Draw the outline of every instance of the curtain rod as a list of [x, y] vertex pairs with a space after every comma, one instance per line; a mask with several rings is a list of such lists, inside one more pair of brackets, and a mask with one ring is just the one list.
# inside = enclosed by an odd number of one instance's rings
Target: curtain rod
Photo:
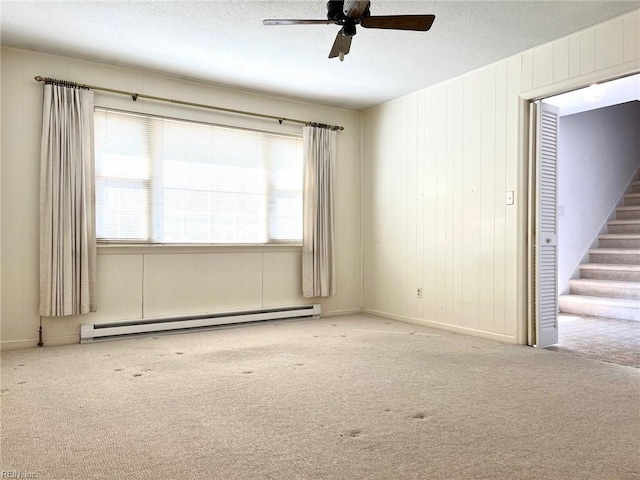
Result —
[[130, 96], [134, 102], [139, 98], [143, 98], [151, 100], [195, 107], [213, 110], [240, 115], [251, 116], [260, 118], [276, 120], [281, 124], [284, 122], [295, 123], [308, 126], [312, 126], [334, 130], [344, 130], [343, 126], [330, 125], [284, 117], [275, 116], [251, 112], [220, 107], [204, 104], [184, 101], [126, 91], [96, 86], [76, 83], [68, 81], [38, 76], [34, 77], [36, 81], [71, 87], [89, 89]]

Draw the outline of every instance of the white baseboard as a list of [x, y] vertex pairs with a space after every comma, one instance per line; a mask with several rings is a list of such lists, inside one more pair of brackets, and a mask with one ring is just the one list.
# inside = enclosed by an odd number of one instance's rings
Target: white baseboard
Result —
[[[37, 347], [38, 339], [34, 338], [35, 339], [16, 340], [0, 342], [0, 351], [5, 351]], [[73, 344], [79, 343], [79, 334], [77, 335], [73, 335], [54, 337], [44, 337], [43, 342], [44, 346], [55, 346]]]
[[364, 308], [363, 313], [391, 319], [413, 324], [435, 328], [452, 332], [466, 334], [472, 336], [494, 340], [501, 342], [513, 344], [518, 344], [516, 337], [507, 335], [464, 327], [460, 326], [441, 323], [418, 318], [393, 314]]
[[[330, 317], [357, 314], [368, 314], [413, 324], [425, 326], [456, 333], [460, 333], [483, 338], [494, 340], [506, 343], [517, 344], [515, 336], [511, 336], [453, 325], [440, 323], [418, 318], [410, 317], [374, 310], [364, 308], [362, 309], [356, 309], [336, 310], [322, 313], [321, 317]], [[6, 341], [0, 342], [0, 351], [5, 351], [28, 348], [37, 347], [38, 338], [33, 339]], [[80, 343], [79, 335], [74, 335], [55, 337], [46, 337], [42, 340], [45, 346], [54, 346]]]
[[[0, 341], [0, 351], [5, 351], [23, 349], [37, 347], [38, 339], [34, 337], [33, 339], [29, 339], [5, 341]], [[75, 335], [71, 335], [55, 337], [44, 337], [43, 340], [44, 346], [55, 346], [72, 344], [76, 344], [80, 343], [80, 334]], [[364, 313], [360, 307], [356, 309], [337, 310], [321, 313], [321, 318], [357, 314]]]
[[21, 340], [1, 341], [0, 343], [0, 351], [5, 351], [37, 347], [38, 340], [39, 339], [36, 338], [32, 339]]

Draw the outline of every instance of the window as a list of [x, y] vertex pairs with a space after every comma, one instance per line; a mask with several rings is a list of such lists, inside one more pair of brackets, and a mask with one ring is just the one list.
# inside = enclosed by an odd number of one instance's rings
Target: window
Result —
[[299, 242], [302, 237], [302, 199], [303, 167], [301, 138], [218, 126], [209, 124], [103, 109], [95, 109], [96, 185], [96, 216], [98, 240], [153, 243], [253, 244], [283, 242]]

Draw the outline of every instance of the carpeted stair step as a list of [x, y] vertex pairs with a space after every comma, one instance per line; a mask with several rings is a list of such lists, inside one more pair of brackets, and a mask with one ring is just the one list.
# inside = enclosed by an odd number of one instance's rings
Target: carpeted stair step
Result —
[[598, 248], [589, 250], [590, 259], [591, 263], [621, 264], [634, 265], [640, 265], [640, 249], [605, 248]]
[[631, 192], [634, 193], [640, 193], [640, 181], [635, 181], [633, 182], [632, 183], [632, 188]]
[[559, 300], [560, 312], [581, 315], [595, 316], [640, 321], [640, 301], [627, 299], [616, 299], [590, 296], [574, 295], [560, 295]]
[[625, 220], [612, 220], [608, 222], [608, 231], [610, 234], [621, 233], [627, 234], [628, 233], [636, 233], [640, 234], [640, 219], [627, 219]]
[[574, 279], [569, 282], [571, 295], [576, 295], [611, 298], [620, 298], [640, 300], [640, 282], [631, 282], [607, 280], [583, 279]]
[[635, 234], [604, 234], [599, 236], [599, 248], [632, 248], [636, 249], [640, 248], [640, 233]]
[[609, 264], [599, 263], [589, 263], [580, 265], [580, 278], [585, 279], [614, 280], [619, 281], [640, 282], [640, 265]]
[[640, 205], [640, 193], [629, 193], [624, 196], [624, 206]]
[[616, 219], [620, 220], [623, 219], [640, 219], [640, 205], [632, 205], [628, 206], [624, 206], [616, 208]]

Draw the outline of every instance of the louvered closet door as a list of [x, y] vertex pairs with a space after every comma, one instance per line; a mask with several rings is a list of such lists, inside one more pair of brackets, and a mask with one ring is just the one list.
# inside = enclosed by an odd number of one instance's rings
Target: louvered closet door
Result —
[[549, 346], [558, 342], [558, 325], [557, 320], [558, 310], [557, 273], [558, 254], [557, 239], [557, 156], [558, 134], [558, 108], [542, 102], [537, 102], [537, 130], [536, 163], [537, 176], [536, 187], [536, 197], [537, 205], [535, 247], [535, 297], [536, 343], [539, 348]]

